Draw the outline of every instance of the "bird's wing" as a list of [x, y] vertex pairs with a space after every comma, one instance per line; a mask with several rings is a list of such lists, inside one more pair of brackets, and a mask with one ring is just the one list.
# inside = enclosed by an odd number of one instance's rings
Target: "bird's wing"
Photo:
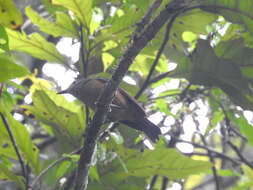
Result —
[[[139, 116], [141, 116], [145, 117], [146, 115], [145, 111], [144, 110], [135, 99], [131, 96], [123, 89], [119, 87], [118, 90], [119, 93], [123, 96], [125, 101], [127, 101], [128, 104], [132, 104], [130, 105], [135, 108], [136, 112]], [[119, 108], [124, 109], [124, 108], [126, 109], [130, 106], [125, 106], [126, 103], [120, 102], [116, 99], [114, 99], [113, 104]], [[108, 79], [101, 77], [100, 77], [96, 78], [96, 79], [104, 83], [105, 83], [109, 80]]]

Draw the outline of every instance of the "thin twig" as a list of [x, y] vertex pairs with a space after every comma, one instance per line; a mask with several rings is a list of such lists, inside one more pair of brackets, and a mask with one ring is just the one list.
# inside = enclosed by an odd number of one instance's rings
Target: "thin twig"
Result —
[[112, 123], [114, 124], [100, 136], [99, 139], [100, 142], [104, 140], [104, 139], [109, 133], [113, 131], [118, 127], [119, 127], [119, 123], [118, 122], [114, 122], [116, 123]]
[[176, 12], [172, 17], [167, 25], [166, 30], [166, 31], [163, 42], [160, 48], [154, 61], [153, 65], [152, 65], [148, 75], [144, 83], [140, 89], [135, 96], [136, 99], [138, 99], [150, 83], [150, 79], [154, 71], [156, 66], [157, 66], [159, 59], [162, 54], [169, 39], [170, 32], [173, 24], [175, 20], [177, 17], [181, 12]]
[[219, 5], [199, 5], [195, 6], [189, 7], [185, 9], [185, 12], [188, 11], [195, 9], [202, 9], [207, 10], [213, 12], [212, 10], [215, 9], [227, 10], [228, 11], [234, 12], [247, 17], [251, 19], [253, 19], [253, 16], [249, 14], [244, 11], [239, 10], [235, 8], [227, 7]]
[[217, 157], [224, 159], [226, 159], [230, 161], [234, 164], [238, 165], [241, 163], [237, 160], [234, 160], [234, 159], [228, 156], [227, 155], [217, 151], [209, 147], [205, 146], [195, 143], [179, 139], [177, 139], [177, 142], [180, 142], [190, 144], [197, 148], [201, 148], [207, 151], [209, 151], [213, 154], [217, 155]]
[[[215, 161], [213, 157], [212, 152], [208, 150], [208, 152], [207, 150], [208, 156], [210, 160], [213, 164], [212, 169], [215, 183], [216, 187], [216, 190], [220, 190], [219, 177], [218, 179], [217, 171], [215, 165]], [[199, 135], [204, 145], [207, 146], [207, 143], [204, 136], [203, 135], [199, 133]]]
[[80, 67], [80, 73], [81, 73], [83, 77], [87, 77], [87, 71], [88, 63], [86, 63], [86, 61], [85, 57], [87, 57], [87, 49], [84, 43], [83, 30], [83, 26], [84, 25], [80, 24], [80, 53], [79, 51], [80, 57], [80, 61], [79, 59]]
[[247, 165], [251, 168], [253, 169], [253, 163], [252, 163], [245, 158], [240, 151], [231, 141], [227, 141], [228, 145], [233, 149], [241, 160], [241, 161]]
[[22, 175], [23, 175], [26, 181], [25, 180], [26, 188], [27, 188], [29, 184], [29, 179], [28, 174], [26, 169], [24, 160], [19, 149], [14, 136], [8, 123], [4, 115], [0, 112], [1, 117], [4, 124], [8, 133], [12, 144], [18, 157], [19, 162], [21, 166], [22, 171]]
[[[72, 159], [68, 156], [63, 156], [52, 163], [39, 174], [33, 181], [29, 189], [27, 190], [32, 190], [34, 189], [36, 185], [45, 174], [51, 169], [55, 166], [63, 161]], [[80, 150], [82, 149], [78, 149], [70, 153], [68, 154], [70, 155], [76, 154], [80, 153]]]
[[153, 188], [157, 180], [158, 176], [159, 175], [154, 175], [151, 180], [151, 181], [147, 190], [153, 190]]

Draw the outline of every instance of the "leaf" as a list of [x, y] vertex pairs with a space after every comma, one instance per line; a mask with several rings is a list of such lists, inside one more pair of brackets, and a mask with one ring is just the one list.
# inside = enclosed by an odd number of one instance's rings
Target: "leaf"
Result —
[[39, 27], [41, 31], [52, 35], [55, 37], [61, 36], [74, 38], [78, 38], [78, 35], [75, 28], [72, 20], [68, 14], [61, 12], [56, 12], [56, 20], [55, 22], [51, 22], [47, 20], [42, 17], [28, 6], [27, 8], [26, 6], [26, 15], [28, 16], [32, 23], [33, 23]]
[[54, 44], [47, 41], [39, 34], [38, 33], [34, 33], [28, 36], [24, 33], [20, 33], [9, 29], [6, 29], [7, 33], [9, 37], [9, 45], [11, 50], [15, 50], [16, 51], [29, 53], [31, 55], [35, 57], [43, 60], [47, 60], [49, 62], [54, 62], [62, 64], [67, 65], [67, 59], [62, 55], [58, 52]]
[[[116, 175], [123, 178], [124, 177], [132, 176], [141, 177], [147, 177], [152, 176], [157, 174], [158, 175], [165, 176], [171, 179], [176, 179], [185, 178], [190, 175], [208, 171], [212, 167], [212, 163], [206, 161], [194, 160], [185, 156], [181, 154], [175, 149], [161, 148], [157, 148], [154, 150], [145, 150], [141, 154], [138, 150], [126, 149], [119, 145], [115, 148], [114, 148], [118, 155], [120, 155], [122, 160], [123, 160], [128, 171], [127, 173], [119, 166], [119, 162], [115, 161], [108, 169]], [[105, 167], [105, 174], [107, 170]]]
[[55, 173], [55, 178], [58, 179], [59, 179], [66, 174], [66, 173], [70, 167], [71, 166], [71, 162], [67, 160], [66, 160], [62, 162], [61, 162], [58, 167], [57, 170], [56, 175]]
[[159, 110], [169, 116], [172, 115], [174, 115], [170, 112], [169, 107], [169, 106], [165, 99], [157, 99], [156, 101], [155, 99], [155, 104], [159, 109]]
[[213, 22], [217, 19], [217, 15], [211, 14], [207, 12], [203, 11], [199, 9], [195, 9], [191, 11], [188, 11], [178, 17], [177, 18], [173, 24], [170, 34], [170, 36], [169, 45], [172, 47], [176, 47], [176, 49], [181, 50], [182, 50], [182, 38], [183, 34], [185, 31], [190, 32], [194, 35], [205, 34], [207, 34], [206, 27], [207, 25], [212, 23]]
[[[30, 138], [30, 136], [25, 126], [13, 118], [10, 113], [5, 112], [4, 109], [4, 102], [0, 102], [1, 103], [0, 108], [1, 112], [5, 115], [7, 121], [10, 127], [17, 144], [19, 148], [24, 159], [37, 175], [40, 172], [41, 168], [41, 164], [38, 157], [39, 151], [37, 147], [33, 144]], [[1, 143], [3, 143], [7, 146], [1, 146], [0, 149], [0, 154], [6, 155], [7, 157], [15, 159], [18, 159], [15, 151], [13, 146], [12, 145], [9, 135], [7, 132], [6, 127], [1, 118], [0, 123], [0, 135]]]
[[32, 97], [34, 106], [23, 106], [23, 108], [27, 109], [28, 113], [32, 113], [38, 121], [42, 122], [50, 126], [51, 126], [56, 137], [60, 142], [60, 145], [63, 151], [66, 152], [74, 147], [79, 147], [81, 142], [85, 126], [85, 111], [83, 106], [77, 106], [76, 104], [67, 102], [61, 95], [56, 95], [55, 92], [51, 92], [45, 89], [43, 90], [37, 90], [33, 93]]
[[249, 124], [247, 120], [242, 115], [239, 117], [238, 118], [233, 115], [229, 110], [227, 113], [230, 120], [234, 123], [239, 127], [240, 131], [243, 135], [247, 137], [248, 141], [248, 142], [252, 147], [253, 145], [253, 126]]
[[243, 1], [237, 0], [233, 1], [221, 0], [206, 0], [204, 1], [200, 1], [201, 4], [207, 5], [203, 10], [209, 11], [221, 15], [227, 20], [233, 23], [244, 25], [249, 31], [253, 32], [253, 23], [252, 18], [253, 20], [253, 14], [252, 10], [253, 2], [251, 1]]
[[9, 53], [10, 53], [9, 46], [9, 41], [8, 36], [3, 26], [0, 24], [0, 48], [5, 51]]
[[12, 0], [4, 0], [0, 1], [0, 24], [1, 24], [6, 27], [13, 29], [19, 29], [23, 23], [23, 20], [21, 12], [18, 10]]
[[226, 41], [219, 43], [215, 48], [215, 52], [218, 57], [223, 57], [221, 58], [229, 59], [233, 60], [236, 65], [240, 66], [240, 69], [244, 77], [251, 79], [253, 78], [253, 52], [252, 48], [247, 47], [247, 46], [242, 38], [238, 38], [238, 39]]
[[7, 166], [1, 163], [0, 164], [0, 179], [3, 180], [13, 181], [13, 182], [17, 183], [22, 190], [25, 190], [25, 185], [23, 181], [23, 178], [20, 176], [15, 175], [14, 173], [7, 168]]
[[248, 166], [244, 164], [242, 166], [243, 171], [247, 177], [248, 177], [249, 181], [253, 181], [253, 172], [252, 168], [251, 168]]
[[85, 25], [86, 27], [90, 27], [89, 26], [91, 20], [92, 14], [92, 6], [93, 0], [52, 0], [52, 4], [59, 5], [60, 5], [68, 9], [74, 13]]
[[220, 58], [217, 57], [213, 49], [210, 45], [208, 41], [199, 39], [195, 50], [189, 58], [182, 59], [177, 68], [167, 76], [174, 77], [183, 77], [189, 80], [192, 84], [203, 85], [209, 87], [218, 87], [224, 91], [230, 98], [235, 104], [239, 105], [245, 109], [253, 110], [253, 98], [252, 93], [249, 87], [248, 82], [245, 77], [241, 74], [240, 68], [234, 61], [230, 59]]
[[0, 82], [3, 82], [8, 80], [9, 79], [13, 79], [19, 77], [25, 76], [25, 75], [29, 74], [29, 70], [27, 69], [23, 66], [15, 64], [13, 60], [11, 58], [4, 54], [0, 54]]

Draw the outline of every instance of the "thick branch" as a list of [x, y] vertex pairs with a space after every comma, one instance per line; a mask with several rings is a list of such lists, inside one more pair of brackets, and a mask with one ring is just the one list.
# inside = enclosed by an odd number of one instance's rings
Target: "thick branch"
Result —
[[112, 101], [115, 92], [131, 64], [134, 59], [138, 54], [155, 36], [170, 17], [183, 8], [183, 6], [179, 3], [169, 3], [160, 13], [153, 21], [152, 23], [147, 26], [145, 30], [141, 33], [134, 32], [128, 44], [124, 53], [119, 61], [119, 66], [115, 71], [113, 75], [106, 85], [106, 86], [97, 103], [97, 108], [90, 127], [81, 153], [77, 171], [76, 179], [75, 184], [75, 190], [86, 190], [88, 183], [88, 178], [90, 165], [98, 137], [98, 134], [102, 124], [105, 120], [107, 114], [109, 110], [109, 106]]

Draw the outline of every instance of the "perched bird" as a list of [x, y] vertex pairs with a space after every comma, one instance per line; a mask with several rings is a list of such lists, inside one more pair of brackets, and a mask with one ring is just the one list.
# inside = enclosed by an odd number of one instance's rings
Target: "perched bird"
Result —
[[[147, 115], [143, 109], [134, 98], [129, 95], [126, 91], [119, 87], [115, 94], [115, 98], [113, 100], [111, 105], [111, 109], [107, 116], [110, 121], [115, 122], [119, 122], [137, 130], [143, 131], [150, 139], [154, 142], [158, 140], [161, 133], [160, 128], [147, 119]], [[58, 93], [58, 94], [69, 93], [71, 94], [81, 101], [93, 110], [95, 110], [96, 106], [96, 102], [98, 101], [99, 96], [103, 89], [108, 79], [102, 78], [84, 78], [76, 81], [71, 84], [69, 88], [65, 90]]]

